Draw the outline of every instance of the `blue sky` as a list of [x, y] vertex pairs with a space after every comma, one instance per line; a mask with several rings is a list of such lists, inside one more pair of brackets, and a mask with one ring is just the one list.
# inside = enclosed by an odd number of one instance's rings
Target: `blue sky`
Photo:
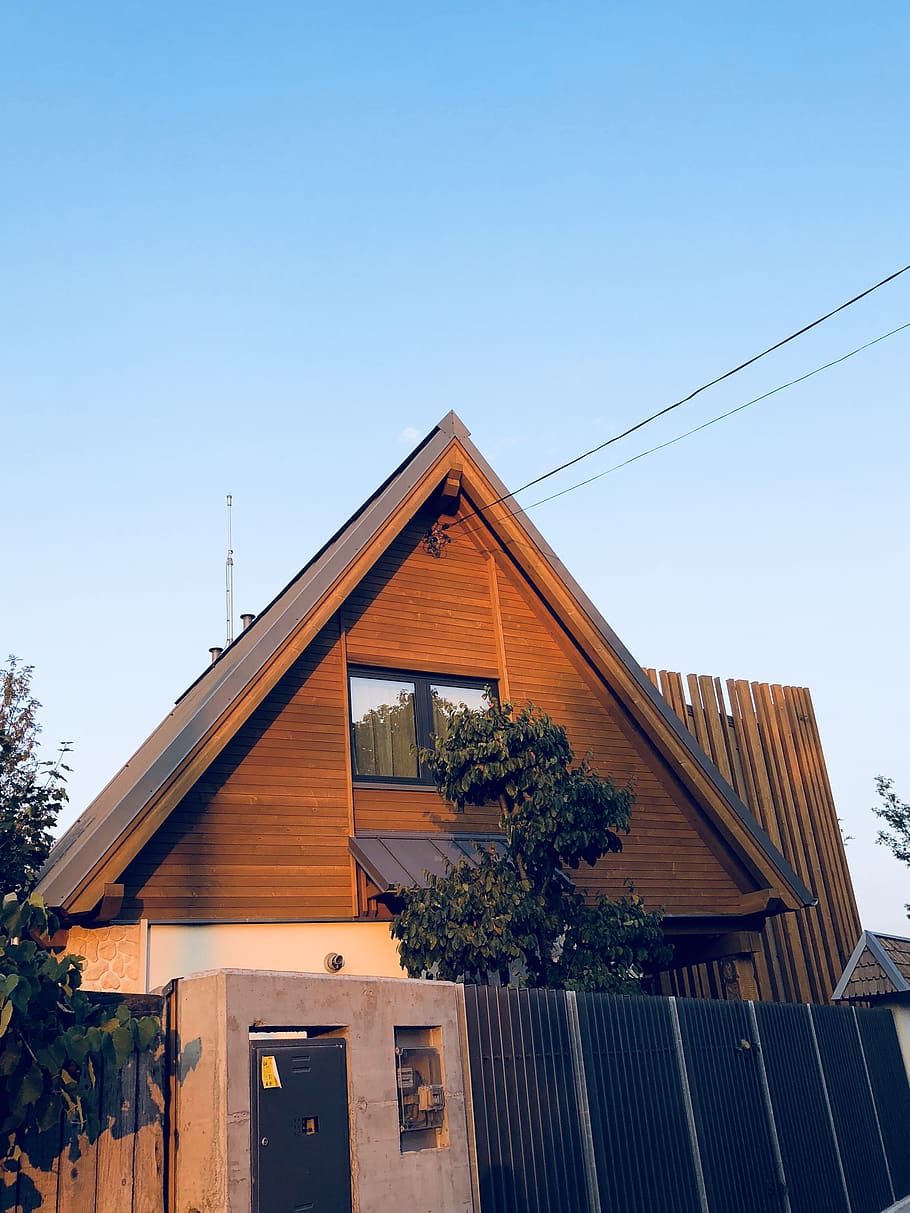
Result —
[[[263, 606], [441, 416], [454, 407], [505, 481], [515, 487], [675, 399], [908, 262], [907, 5], [821, 5], [265, 3], [6, 5], [0, 9], [0, 356], [6, 573], [0, 607], [0, 648], [34, 664], [47, 744], [73, 739], [72, 809], [82, 809], [200, 671], [223, 634], [224, 494], [233, 493], [236, 611]], [[811, 687], [865, 925], [907, 933], [908, 872], [874, 844], [873, 775], [891, 773], [910, 799], [907, 729], [907, 332], [720, 425], [533, 511], [533, 519], [643, 665]], [[795, 344], [545, 487], [564, 488], [910, 320], [910, 273]]]

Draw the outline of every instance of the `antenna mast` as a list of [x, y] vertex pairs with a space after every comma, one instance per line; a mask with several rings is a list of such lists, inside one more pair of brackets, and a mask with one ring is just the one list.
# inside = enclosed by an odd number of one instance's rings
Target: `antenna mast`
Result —
[[228, 494], [226, 499], [227, 507], [227, 536], [226, 579], [226, 608], [227, 642], [228, 647], [233, 641], [233, 560], [232, 537], [232, 495]]

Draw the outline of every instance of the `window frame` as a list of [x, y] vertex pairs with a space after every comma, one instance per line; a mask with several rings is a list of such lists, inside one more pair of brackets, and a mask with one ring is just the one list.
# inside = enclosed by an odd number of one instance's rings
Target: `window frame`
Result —
[[415, 732], [418, 751], [427, 747], [433, 734], [432, 727], [433, 722], [431, 685], [440, 685], [466, 688], [476, 690], [491, 689], [494, 701], [498, 702], [498, 680], [493, 678], [418, 672], [412, 670], [353, 665], [347, 669], [348, 689], [348, 728], [353, 786], [425, 788], [436, 786], [426, 764], [418, 762], [418, 773], [415, 777], [396, 775], [371, 775], [358, 773], [354, 735], [354, 721], [352, 715], [352, 678], [380, 679], [392, 682], [408, 682], [414, 684]]

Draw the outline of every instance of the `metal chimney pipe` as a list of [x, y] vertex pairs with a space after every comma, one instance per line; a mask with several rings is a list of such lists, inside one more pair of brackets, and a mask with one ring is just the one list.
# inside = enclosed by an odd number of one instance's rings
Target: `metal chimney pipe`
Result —
[[246, 630], [252, 623], [256, 616], [252, 613], [244, 613], [240, 615], [243, 630]]
[[211, 664], [214, 664], [223, 652], [225, 650], [220, 646], [214, 646], [209, 649], [211, 657]]

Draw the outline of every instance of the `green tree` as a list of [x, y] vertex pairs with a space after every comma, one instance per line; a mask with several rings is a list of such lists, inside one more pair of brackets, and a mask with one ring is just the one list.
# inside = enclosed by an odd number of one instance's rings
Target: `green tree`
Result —
[[156, 1047], [160, 1033], [159, 1021], [153, 1017], [133, 1018], [125, 1002], [115, 1007], [92, 1000], [80, 989], [83, 959], [54, 946], [52, 941], [61, 924], [36, 893], [23, 900], [10, 893], [0, 903], [0, 1160], [14, 1170], [21, 1152], [36, 1150], [35, 1162], [47, 1154], [39, 1148], [42, 1133], [59, 1132], [60, 1120], [74, 1132], [83, 1132], [93, 1141], [104, 1128], [92, 1103], [83, 1100], [96, 1081], [101, 1062], [120, 1067], [134, 1050]]
[[10, 657], [7, 666], [0, 669], [0, 880], [4, 892], [22, 893], [31, 890], [53, 842], [52, 832], [60, 810], [67, 799], [65, 755], [70, 751], [69, 743], [62, 743], [55, 761], [41, 760], [38, 755], [39, 726], [36, 714], [41, 705], [31, 692], [32, 666], [21, 665], [15, 657]]
[[[890, 829], [878, 831], [876, 842], [889, 848], [896, 858], [910, 866], [910, 804], [901, 801], [893, 789], [893, 780], [880, 775], [875, 778], [876, 789], [881, 801], [880, 806], [873, 806], [873, 811]], [[910, 903], [904, 906], [910, 918]]]
[[495, 973], [501, 981], [548, 987], [630, 992], [639, 989], [642, 974], [667, 962], [670, 952], [663, 942], [659, 911], [648, 911], [633, 890], [618, 900], [586, 900], [565, 873], [623, 849], [620, 835], [629, 831], [634, 793], [595, 773], [585, 760], [576, 766], [564, 728], [530, 704], [514, 714], [511, 705], [494, 703], [484, 711], [461, 709], [452, 713], [448, 729], [421, 758], [431, 770], [441, 796], [462, 811], [466, 805], [497, 804], [504, 844], [480, 849], [475, 862], [465, 859], [441, 876], [430, 876], [424, 889], [400, 890], [406, 904], [391, 926], [404, 967], [413, 977], [429, 970], [442, 979], [484, 983]]

